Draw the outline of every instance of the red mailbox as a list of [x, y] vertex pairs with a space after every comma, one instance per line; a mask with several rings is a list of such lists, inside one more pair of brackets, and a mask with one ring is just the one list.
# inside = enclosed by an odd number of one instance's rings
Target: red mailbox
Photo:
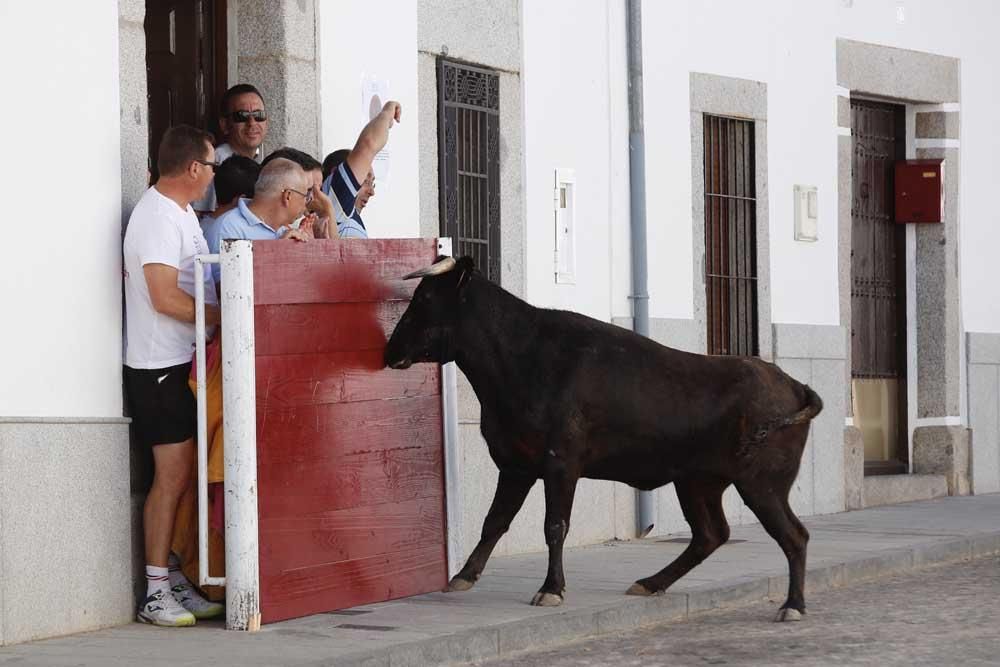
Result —
[[895, 222], [900, 223], [939, 223], [943, 221], [944, 204], [943, 191], [944, 169], [944, 159], [924, 159], [899, 161], [895, 162]]

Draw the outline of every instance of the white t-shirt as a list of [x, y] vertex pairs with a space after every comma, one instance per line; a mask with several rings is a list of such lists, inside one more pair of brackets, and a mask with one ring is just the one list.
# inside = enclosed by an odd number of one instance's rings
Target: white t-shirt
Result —
[[[124, 241], [124, 254], [126, 310], [126, 366], [138, 369], [159, 369], [191, 361], [195, 340], [195, 326], [157, 312], [153, 306], [143, 270], [145, 264], [163, 264], [179, 269], [178, 287], [194, 297], [194, 255], [210, 253], [192, 206], [182, 210], [178, 204], [160, 193], [154, 186], [147, 190], [136, 205], [130, 217]], [[218, 305], [210, 266], [205, 265], [203, 278], [206, 304]]]

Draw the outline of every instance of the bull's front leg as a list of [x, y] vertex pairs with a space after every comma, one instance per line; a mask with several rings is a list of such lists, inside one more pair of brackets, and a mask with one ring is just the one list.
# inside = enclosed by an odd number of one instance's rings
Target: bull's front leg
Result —
[[547, 577], [541, 588], [532, 599], [531, 604], [537, 606], [557, 606], [562, 604], [565, 590], [565, 580], [563, 566], [563, 550], [565, 538], [568, 532], [575, 489], [579, 476], [561, 457], [550, 451], [546, 460], [544, 481], [546, 506], [544, 526], [544, 531], [549, 554]]
[[487, 561], [501, 536], [507, 532], [511, 522], [523, 504], [537, 478], [528, 476], [500, 470], [495, 497], [485, 519], [480, 540], [462, 569], [451, 580], [446, 590], [450, 592], [469, 590], [480, 577]]

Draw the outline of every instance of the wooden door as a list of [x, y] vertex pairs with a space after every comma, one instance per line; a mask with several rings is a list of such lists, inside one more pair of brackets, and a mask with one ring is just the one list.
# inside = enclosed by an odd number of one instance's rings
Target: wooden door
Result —
[[438, 250], [434, 239], [358, 241], [324, 240], [305, 244], [276, 241], [254, 242], [256, 373], [261, 606], [263, 623], [444, 589], [447, 582], [443, 433], [439, 365], [419, 363], [404, 371], [383, 368], [384, 343], [408, 305], [417, 281], [402, 282], [400, 276], [433, 262]]
[[159, 142], [166, 129], [173, 125], [183, 123], [215, 132], [217, 128], [218, 100], [226, 89], [226, 0], [147, 0], [145, 18], [150, 170], [156, 179], [156, 159]]
[[861, 428], [865, 446], [867, 473], [904, 472], [907, 457], [905, 332], [905, 226], [894, 223], [894, 162], [905, 157], [904, 110], [903, 106], [851, 99], [853, 149], [852, 174], [853, 185], [851, 274], [852, 280], [851, 302], [852, 398], [856, 425]]

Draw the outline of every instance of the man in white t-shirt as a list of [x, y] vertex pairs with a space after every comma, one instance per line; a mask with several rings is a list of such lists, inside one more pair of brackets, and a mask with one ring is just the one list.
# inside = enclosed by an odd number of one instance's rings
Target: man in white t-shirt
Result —
[[[267, 136], [268, 126], [267, 114], [261, 93], [252, 84], [238, 84], [228, 89], [221, 100], [220, 107], [219, 127], [227, 141], [216, 148], [215, 159], [220, 164], [233, 155], [241, 155], [261, 163], [262, 157], [262, 145]], [[214, 183], [210, 183], [204, 195], [197, 198], [191, 205], [200, 214], [214, 212], [218, 204], [214, 187]]]
[[188, 385], [195, 339], [195, 280], [205, 283], [206, 324], [213, 327], [220, 322], [220, 311], [210, 270], [195, 273], [194, 256], [209, 251], [191, 202], [204, 194], [217, 165], [210, 135], [195, 128], [182, 125], [168, 129], [160, 144], [158, 156], [159, 181], [145, 192], [131, 214], [124, 241], [126, 321], [125, 387], [136, 440], [151, 445], [156, 472], [144, 508], [147, 597], [138, 613], [139, 621], [168, 626], [194, 625], [196, 618], [209, 618], [223, 613], [223, 606], [205, 600], [192, 587], [171, 558], [170, 549], [177, 505], [189, 483], [193, 465], [196, 428], [196, 401]]

